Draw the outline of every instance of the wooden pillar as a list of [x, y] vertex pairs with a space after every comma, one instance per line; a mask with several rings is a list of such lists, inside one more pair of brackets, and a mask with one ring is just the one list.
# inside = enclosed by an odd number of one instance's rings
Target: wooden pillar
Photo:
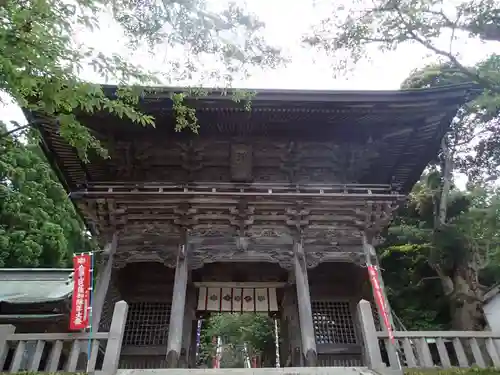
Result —
[[[117, 233], [115, 232], [110, 243], [107, 244], [102, 254], [107, 257], [103, 269], [96, 270], [95, 263], [93, 272], [97, 272], [97, 278], [92, 297], [91, 326], [93, 332], [99, 332], [100, 324], [104, 305], [109, 287], [110, 282], [113, 269], [113, 263], [114, 253], [116, 252], [117, 244]], [[86, 368], [87, 357], [84, 361], [80, 361], [77, 366], [77, 369], [81, 370]], [[88, 357], [88, 352], [89, 348], [88, 345], [84, 345], [80, 352]]]
[[184, 316], [186, 300], [186, 296], [188, 276], [188, 267], [186, 253], [187, 244], [185, 244], [180, 247], [175, 271], [175, 276], [172, 300], [171, 313], [169, 327], [167, 346], [167, 353], [166, 360], [168, 368], [178, 368], [182, 345], [183, 336]]
[[[300, 326], [296, 290], [294, 285], [290, 285], [285, 287], [283, 291], [281, 322], [280, 326], [282, 327], [282, 338], [283, 342], [281, 359], [284, 367], [301, 367], [303, 364], [303, 358], [301, 354], [301, 343]], [[291, 280], [295, 280], [294, 276]]]
[[[394, 329], [395, 327], [392, 313], [387, 296], [376, 252], [374, 247], [371, 242], [364, 233], [363, 240], [363, 248], [367, 264], [373, 264], [377, 269], [377, 278], [382, 294], [383, 302], [387, 311], [390, 326]], [[386, 341], [385, 344], [387, 353], [391, 367], [401, 371], [401, 364], [398, 353], [393, 343]], [[380, 327], [383, 331], [388, 332], [387, 328], [384, 323], [384, 312], [379, 305], [376, 300], [375, 301], [379, 317]], [[377, 298], [372, 284], [373, 298]]]
[[297, 241], [294, 244], [294, 266], [298, 305], [302, 347], [302, 351], [305, 361], [305, 366], [310, 367], [315, 367], [317, 364], [317, 354], [312, 312], [307, 270], [303, 248], [301, 243]]
[[197, 343], [197, 342], [198, 321], [195, 316], [195, 320], [192, 321], [191, 334], [188, 359], [188, 368], [196, 368], [197, 360], [197, 348], [198, 350]]
[[94, 332], [98, 332], [101, 319], [103, 308], [108, 290], [112, 274], [114, 253], [116, 252], [117, 244], [117, 234], [115, 231], [111, 243], [107, 245], [104, 251], [104, 255], [108, 255], [103, 269], [98, 272], [95, 291], [93, 295], [92, 310], [92, 328]]
[[193, 286], [193, 288], [187, 288], [187, 294], [186, 299], [183, 330], [183, 337], [181, 353], [181, 366], [184, 368], [189, 368], [190, 359], [191, 353], [191, 345], [192, 335], [193, 323], [196, 319], [196, 291]]

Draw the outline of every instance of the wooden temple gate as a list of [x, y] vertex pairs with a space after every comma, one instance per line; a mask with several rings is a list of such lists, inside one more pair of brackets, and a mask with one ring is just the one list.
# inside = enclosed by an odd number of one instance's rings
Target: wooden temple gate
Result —
[[[38, 114], [30, 114], [40, 125], [44, 150], [88, 226], [99, 239], [106, 250], [101, 254], [99, 276], [94, 301], [93, 325], [105, 331], [109, 327], [112, 305], [122, 298], [130, 304], [122, 351], [122, 367], [133, 368], [194, 366], [194, 329], [200, 307], [226, 309], [260, 308], [264, 305], [280, 318], [282, 366], [361, 366], [363, 349], [354, 308], [361, 298], [373, 300], [365, 264], [376, 260], [373, 249], [395, 210], [439, 148], [440, 141], [458, 108], [467, 98], [469, 86], [454, 86], [438, 89], [403, 92], [332, 92], [262, 91], [252, 101], [252, 111], [218, 93], [187, 103], [196, 108], [201, 127], [198, 135], [174, 132], [175, 115], [169, 95], [164, 89], [159, 93], [145, 93], [139, 105], [156, 118], [156, 128], [143, 128], [103, 113], [79, 114], [79, 119], [109, 151], [110, 159], [90, 155], [90, 163], [81, 163], [77, 152], [60, 137], [57, 122]], [[110, 96], [117, 88], [107, 87]]]

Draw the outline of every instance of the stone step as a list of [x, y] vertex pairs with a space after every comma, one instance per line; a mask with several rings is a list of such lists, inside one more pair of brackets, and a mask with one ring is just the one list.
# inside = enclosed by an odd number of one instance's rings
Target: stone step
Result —
[[118, 370], [116, 375], [376, 375], [375, 373], [363, 367], [300, 367], [298, 368], [261, 368], [255, 369], [251, 368], [235, 369], [126, 369]]

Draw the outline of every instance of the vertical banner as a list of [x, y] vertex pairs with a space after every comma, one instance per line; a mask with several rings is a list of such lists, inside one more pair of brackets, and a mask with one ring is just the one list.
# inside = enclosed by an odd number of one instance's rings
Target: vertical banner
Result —
[[368, 269], [370, 280], [374, 293], [375, 300], [383, 319], [383, 322], [387, 330], [390, 340], [394, 342], [394, 338], [392, 328], [390, 321], [388, 308], [380, 285], [379, 278], [379, 273], [377, 267], [372, 265], [368, 265]]
[[70, 325], [69, 329], [74, 331], [86, 329], [89, 325], [90, 290], [91, 278], [91, 256], [88, 254], [83, 254], [81, 255], [77, 255], [73, 257], [73, 269], [74, 267], [73, 281], [74, 285], [73, 290], [71, 311], [70, 320]]

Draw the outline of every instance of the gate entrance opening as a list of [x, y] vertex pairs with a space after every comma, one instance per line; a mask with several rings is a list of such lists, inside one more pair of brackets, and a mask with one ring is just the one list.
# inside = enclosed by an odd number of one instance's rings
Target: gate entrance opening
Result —
[[279, 360], [278, 297], [277, 289], [285, 287], [285, 283], [256, 283], [207, 282], [196, 283], [198, 299], [197, 306], [197, 314], [204, 317], [198, 326], [196, 359], [199, 366], [222, 368], [247, 367], [273, 367], [280, 366]]
[[215, 368], [245, 368], [280, 367], [279, 343], [280, 341], [278, 316], [265, 313], [245, 312], [243, 313], [225, 312], [221, 313], [211, 313], [199, 321], [199, 329], [196, 355], [197, 361], [197, 366]]

